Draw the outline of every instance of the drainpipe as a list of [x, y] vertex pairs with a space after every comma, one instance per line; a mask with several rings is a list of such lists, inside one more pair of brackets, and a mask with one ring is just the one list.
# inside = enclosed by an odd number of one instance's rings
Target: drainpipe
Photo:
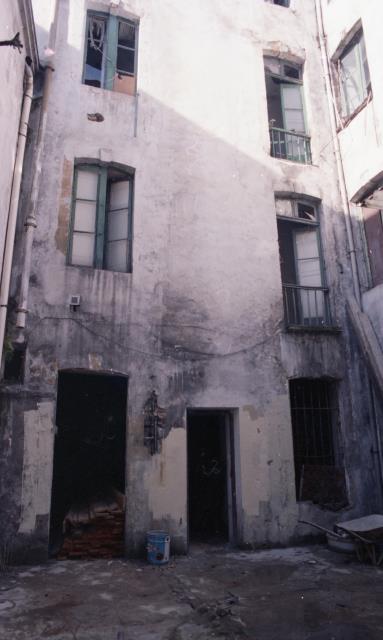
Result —
[[21, 184], [22, 173], [29, 119], [31, 108], [33, 92], [33, 74], [30, 64], [26, 61], [25, 68], [25, 85], [18, 137], [10, 203], [7, 224], [3, 263], [1, 276], [0, 299], [0, 361], [2, 360], [9, 293], [16, 226]]
[[[42, 152], [44, 144], [44, 136], [46, 128], [47, 116], [47, 105], [53, 69], [50, 65], [45, 68], [45, 73], [43, 95], [41, 110], [41, 120], [37, 139], [36, 143], [37, 149], [35, 164], [35, 170], [31, 189], [30, 210], [24, 223], [25, 231], [24, 257], [22, 271], [16, 325], [18, 329], [25, 329], [29, 290], [31, 268], [32, 248], [35, 228], [37, 227], [36, 214], [42, 167]], [[16, 341], [22, 343], [25, 339], [24, 335], [21, 331]]]
[[45, 67], [45, 72], [42, 105], [41, 108], [40, 125], [36, 143], [37, 153], [36, 151], [35, 170], [32, 184], [29, 211], [24, 224], [26, 233], [25, 236], [24, 255], [19, 296], [19, 302], [17, 313], [16, 326], [20, 331], [17, 337], [17, 342], [22, 344], [25, 340], [24, 330], [26, 325], [26, 316], [28, 312], [28, 302], [34, 232], [37, 225], [37, 205], [40, 185], [42, 166], [42, 154], [44, 143], [47, 118], [47, 110], [48, 100], [52, 78], [54, 70], [53, 63], [57, 35], [57, 31], [59, 7], [59, 0], [55, 0], [53, 19], [51, 26], [48, 45], [45, 51], [45, 55], [49, 57], [50, 62]]
[[339, 180], [340, 189], [342, 204], [345, 214], [346, 231], [350, 256], [354, 294], [359, 305], [361, 308], [361, 298], [358, 269], [357, 267], [355, 247], [351, 222], [351, 213], [349, 203], [342, 159], [339, 141], [337, 131], [336, 118], [334, 102], [334, 96], [330, 72], [330, 68], [326, 45], [326, 37], [324, 29], [323, 20], [322, 5], [321, 0], [315, 0], [315, 5], [322, 62], [325, 73], [325, 79], [326, 93], [328, 101], [331, 129]]

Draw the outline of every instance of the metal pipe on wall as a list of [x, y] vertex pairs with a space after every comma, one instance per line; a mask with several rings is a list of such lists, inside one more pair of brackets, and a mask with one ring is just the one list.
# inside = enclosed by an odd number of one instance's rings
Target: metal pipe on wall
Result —
[[53, 21], [51, 26], [48, 45], [49, 57], [50, 61], [45, 68], [45, 73], [40, 125], [36, 143], [37, 150], [36, 154], [35, 169], [31, 190], [30, 207], [25, 223], [25, 228], [26, 232], [24, 250], [24, 257], [21, 275], [21, 280], [17, 313], [16, 326], [21, 330], [17, 338], [17, 342], [22, 343], [25, 339], [25, 335], [23, 331], [26, 325], [26, 318], [28, 311], [28, 303], [34, 231], [37, 226], [37, 206], [40, 187], [42, 164], [42, 155], [44, 144], [48, 110], [47, 109], [51, 83], [54, 70], [52, 58], [54, 57], [56, 44], [59, 6], [59, 1], [55, 0], [54, 13]]
[[0, 298], [0, 359], [1, 361], [3, 352], [7, 312], [10, 285], [13, 254], [18, 209], [20, 194], [22, 173], [29, 119], [31, 109], [33, 92], [33, 73], [30, 66], [26, 61], [25, 68], [25, 87], [19, 129], [11, 195], [8, 217], [6, 235], [4, 254], [1, 277]]
[[[21, 275], [21, 281], [19, 299], [19, 305], [17, 311], [17, 315], [16, 326], [21, 329], [25, 329], [29, 289], [34, 231], [37, 226], [36, 213], [42, 166], [42, 151], [44, 144], [44, 136], [46, 128], [47, 114], [47, 105], [53, 69], [49, 66], [45, 70], [45, 75], [43, 95], [41, 110], [41, 121], [37, 141], [37, 151], [35, 165], [35, 170], [32, 184], [30, 204], [30, 210], [24, 224], [26, 232], [25, 239], [23, 265]], [[24, 335], [20, 335], [17, 341], [21, 343], [24, 339]]]

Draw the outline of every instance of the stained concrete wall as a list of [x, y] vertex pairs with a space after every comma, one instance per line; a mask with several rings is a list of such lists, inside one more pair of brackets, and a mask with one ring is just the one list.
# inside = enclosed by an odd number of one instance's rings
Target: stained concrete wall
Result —
[[[245, 545], [282, 544], [310, 532], [296, 525], [300, 512], [326, 523], [340, 517], [308, 504], [297, 504], [295, 497], [293, 454], [287, 378], [329, 376], [339, 380], [340, 425], [349, 475], [351, 514], [377, 506], [375, 465], [363, 485], [360, 481], [373, 437], [368, 416], [350, 390], [361, 394], [364, 380], [347, 330], [343, 300], [352, 283], [343, 214], [340, 203], [317, 35], [314, 1], [295, 0], [289, 9], [254, 0], [219, 0], [188, 3], [175, 0], [125, 0], [118, 3], [117, 14], [139, 18], [138, 95], [133, 97], [81, 85], [86, 7], [109, 10], [111, 3], [105, 1], [63, 0], [59, 4], [57, 40], [44, 150], [43, 181], [39, 196], [27, 332], [28, 344], [24, 391], [44, 401], [55, 394], [59, 369], [78, 369], [119, 372], [129, 376], [126, 491], [127, 497], [126, 552], [142, 550], [145, 530], [159, 526], [170, 529], [175, 550], [184, 550], [187, 542], [186, 441], [186, 410], [193, 407], [228, 408], [236, 413], [238, 542]], [[118, 162], [135, 168], [133, 271], [129, 275], [66, 265], [74, 158], [82, 157]], [[275, 192], [306, 194], [321, 199], [320, 216], [322, 241], [333, 315], [342, 332], [331, 335], [285, 334], [274, 197]], [[270, 158], [263, 60], [264, 52], [304, 63], [304, 92], [308, 126], [312, 137], [313, 166]], [[13, 532], [23, 539], [34, 516], [49, 516], [46, 490], [37, 503], [38, 483], [48, 483], [53, 462], [52, 427], [46, 414], [42, 427], [48, 440], [42, 448], [28, 438], [31, 421], [41, 425], [39, 407], [23, 409], [16, 396], [8, 399], [25, 444], [17, 459], [19, 477], [29, 469], [36, 489], [21, 494], [21, 515], [13, 523]], [[143, 444], [143, 407], [153, 387], [158, 392], [160, 404], [166, 409], [167, 436], [161, 454], [151, 457]], [[29, 537], [46, 554], [48, 528], [43, 535], [37, 525]], [[69, 295], [81, 294], [81, 306], [75, 314], [69, 310]], [[89, 122], [87, 113], [101, 112], [104, 122]], [[13, 295], [17, 295], [19, 264], [15, 263]], [[363, 425], [363, 442], [356, 451], [354, 441]], [[38, 28], [47, 29], [43, 18]]]

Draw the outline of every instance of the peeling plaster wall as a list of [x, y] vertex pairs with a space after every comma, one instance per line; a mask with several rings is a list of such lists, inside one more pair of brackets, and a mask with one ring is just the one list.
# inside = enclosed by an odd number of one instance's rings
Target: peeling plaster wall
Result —
[[24, 412], [24, 442], [23, 471], [19, 533], [26, 534], [33, 533], [36, 527], [36, 520], [39, 516], [49, 514], [51, 497], [52, 473], [51, 457], [54, 441], [53, 412], [54, 406], [52, 402], [38, 403], [36, 409]]
[[[59, 369], [79, 369], [120, 372], [129, 377], [126, 473], [126, 552], [133, 555], [143, 549], [146, 530], [158, 526], [169, 528], [177, 550], [185, 550], [187, 541], [186, 467], [186, 408], [226, 408], [236, 410], [238, 542], [246, 545], [285, 544], [298, 536], [297, 517], [303, 507], [295, 501], [293, 453], [287, 377], [329, 375], [342, 380], [340, 423], [362, 425], [361, 407], [352, 404], [350, 387], [362, 388], [346, 327], [344, 296], [351, 288], [351, 274], [337, 181], [312, 0], [294, 0], [291, 10], [254, 0], [217, 0], [188, 3], [175, 0], [122, 0], [117, 10], [140, 18], [137, 98], [81, 85], [86, 7], [84, 0], [62, 0], [59, 4], [56, 50], [44, 150], [43, 182], [38, 201], [38, 226], [35, 236], [27, 333], [28, 343], [24, 393], [54, 397]], [[80, 157], [119, 162], [135, 168], [133, 271], [127, 274], [67, 266], [66, 259], [74, 158]], [[274, 197], [275, 191], [305, 194], [321, 199], [321, 233], [333, 314], [343, 333], [331, 335], [285, 335]], [[304, 62], [304, 91], [308, 124], [312, 137], [313, 166], [270, 158], [263, 62], [264, 51]], [[29, 528], [35, 514], [50, 516], [47, 489], [53, 463], [52, 420], [43, 420], [46, 439], [43, 449], [27, 437], [14, 474], [33, 474], [35, 486], [45, 485], [40, 496], [34, 491], [22, 499], [31, 506], [22, 512], [21, 527]], [[160, 405], [166, 408], [167, 435], [161, 453], [151, 458], [143, 443], [143, 407], [152, 389], [157, 391]], [[14, 429], [30, 425], [16, 396], [10, 399], [11, 411], [19, 410]], [[358, 484], [351, 494], [351, 511], [370, 499]], [[69, 295], [81, 294], [81, 306], [75, 314], [69, 310]], [[370, 445], [370, 425], [364, 421], [363, 450]], [[36, 16], [41, 30], [47, 29], [48, 13]], [[87, 112], [103, 114], [104, 122], [89, 122]], [[312, 508], [324, 524], [333, 516]], [[88, 5], [109, 10], [107, 0]], [[359, 474], [363, 461], [355, 456], [353, 463]], [[13, 278], [13, 295], [17, 293], [18, 280]], [[40, 535], [41, 549], [48, 540]]]

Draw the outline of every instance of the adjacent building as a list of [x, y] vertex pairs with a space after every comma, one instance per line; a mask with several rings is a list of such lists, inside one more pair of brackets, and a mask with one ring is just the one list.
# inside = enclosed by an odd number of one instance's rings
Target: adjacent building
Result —
[[[381, 152], [380, 83], [376, 11], [359, 2], [295, 0], [280, 2], [220, 0], [192, 2], [139, 0], [34, 0], [34, 12], [41, 59], [47, 70], [39, 114], [39, 131], [30, 146], [19, 215], [7, 332], [12, 348], [4, 361], [1, 388], [1, 462], [3, 519], [0, 525], [4, 548], [24, 560], [65, 553], [102, 555], [107, 547], [133, 556], [143, 551], [148, 529], [169, 530], [174, 552], [184, 552], [193, 540], [225, 541], [243, 547], [291, 543], [314, 533], [298, 520], [313, 520], [324, 525], [382, 509], [381, 391], [382, 357], [382, 223], [380, 209]], [[27, 217], [35, 222], [22, 232]], [[115, 524], [122, 512], [124, 527]]]

